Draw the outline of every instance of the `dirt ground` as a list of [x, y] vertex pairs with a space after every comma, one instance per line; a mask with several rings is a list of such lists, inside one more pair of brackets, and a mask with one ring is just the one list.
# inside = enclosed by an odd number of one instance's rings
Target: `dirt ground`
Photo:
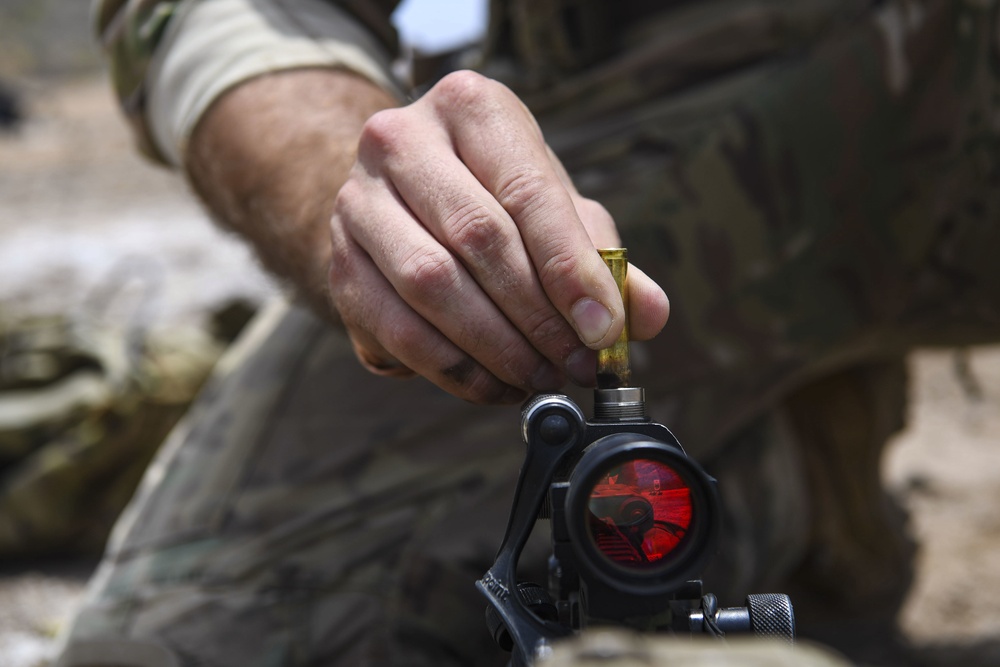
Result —
[[[234, 295], [259, 300], [276, 291], [240, 244], [213, 228], [174, 177], [137, 159], [115, 113], [105, 83], [95, 76], [67, 80], [42, 78], [18, 80], [28, 118], [16, 133], [0, 133], [0, 317], [76, 309], [123, 261], [140, 265], [159, 276], [160, 308], [157, 322], [196, 321], [212, 306]], [[885, 464], [885, 481], [912, 512], [912, 532], [921, 544], [917, 580], [901, 617], [901, 626], [915, 649], [871, 664], [1000, 666], [1000, 450], [1000, 346], [967, 351], [921, 351], [913, 357], [912, 409], [907, 430], [894, 441]], [[76, 605], [93, 562], [26, 563], [0, 572], [0, 666], [40, 667], [53, 656], [56, 635]]]

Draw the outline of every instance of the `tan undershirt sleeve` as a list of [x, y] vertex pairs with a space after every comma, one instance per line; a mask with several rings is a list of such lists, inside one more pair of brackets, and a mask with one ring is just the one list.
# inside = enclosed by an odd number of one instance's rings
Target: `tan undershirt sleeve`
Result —
[[188, 138], [201, 115], [218, 96], [237, 83], [268, 72], [305, 67], [341, 67], [362, 75], [402, 99], [405, 94], [392, 76], [390, 58], [381, 45], [350, 14], [322, 0], [189, 0], [180, 7], [156, 53], [149, 69], [147, 119], [153, 139], [166, 159], [176, 167], [182, 164]]

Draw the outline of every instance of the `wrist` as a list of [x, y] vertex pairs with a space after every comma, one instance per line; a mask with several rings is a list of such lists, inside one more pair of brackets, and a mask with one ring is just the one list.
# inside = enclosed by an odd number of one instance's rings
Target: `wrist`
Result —
[[254, 247], [263, 265], [280, 279], [293, 284], [301, 298], [325, 317], [332, 317], [327, 295], [327, 276], [330, 253], [328, 224], [336, 196], [353, 164], [360, 129], [371, 114], [395, 103], [394, 98], [367, 80], [345, 71], [312, 69], [286, 71], [249, 80], [223, 95], [208, 109], [192, 133], [184, 166], [189, 182], [219, 223], [245, 237]]

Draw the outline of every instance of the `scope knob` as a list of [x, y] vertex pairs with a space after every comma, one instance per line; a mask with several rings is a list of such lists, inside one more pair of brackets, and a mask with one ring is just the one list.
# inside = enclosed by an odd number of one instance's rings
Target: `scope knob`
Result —
[[548, 445], [559, 446], [567, 442], [573, 434], [573, 428], [569, 420], [563, 414], [552, 414], [545, 417], [542, 421], [538, 430], [541, 440]]
[[783, 640], [789, 643], [794, 643], [795, 631], [794, 611], [789, 597], [784, 594], [749, 594], [746, 599], [746, 603], [749, 613], [751, 628], [756, 636]]

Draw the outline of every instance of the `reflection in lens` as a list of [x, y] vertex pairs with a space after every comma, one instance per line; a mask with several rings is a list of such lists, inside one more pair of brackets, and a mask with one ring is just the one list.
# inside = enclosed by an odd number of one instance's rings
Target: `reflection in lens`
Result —
[[691, 491], [681, 477], [674, 469], [662, 462], [649, 459], [636, 459], [605, 470], [591, 491], [589, 502], [590, 515], [589, 530], [594, 543], [607, 558], [618, 564], [641, 569], [656, 566], [658, 562], [675, 549], [684, 537], [690, 525], [692, 516]]

